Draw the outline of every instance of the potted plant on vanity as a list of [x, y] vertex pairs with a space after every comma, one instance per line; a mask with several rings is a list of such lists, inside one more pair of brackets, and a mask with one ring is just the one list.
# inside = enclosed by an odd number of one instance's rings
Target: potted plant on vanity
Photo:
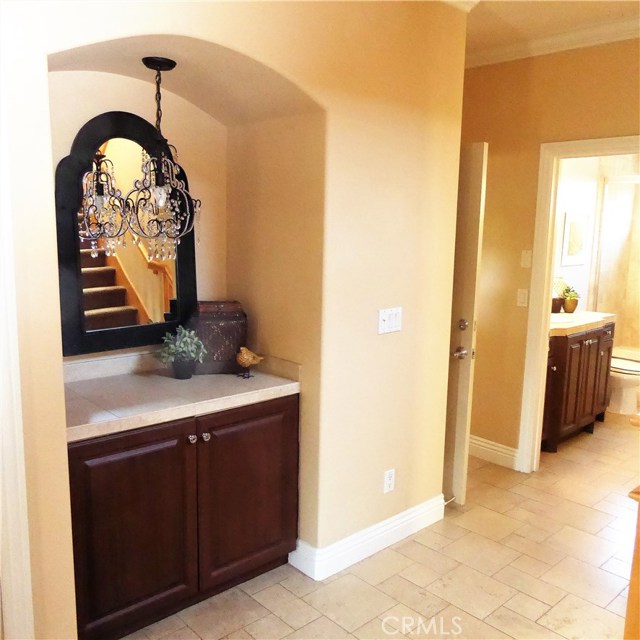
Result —
[[577, 291], [570, 286], [566, 286], [563, 291], [563, 308], [566, 313], [573, 313], [578, 305], [579, 295]]
[[182, 325], [178, 325], [175, 336], [168, 332], [162, 339], [164, 344], [159, 354], [160, 360], [165, 364], [172, 364], [175, 378], [180, 379], [187, 379], [191, 378], [195, 370], [196, 362], [202, 363], [207, 352], [203, 343], [193, 330], [185, 329]]

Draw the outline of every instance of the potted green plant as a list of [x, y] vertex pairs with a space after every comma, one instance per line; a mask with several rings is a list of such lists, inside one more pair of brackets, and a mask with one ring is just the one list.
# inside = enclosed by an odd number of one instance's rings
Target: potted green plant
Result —
[[573, 313], [577, 307], [578, 301], [580, 297], [577, 291], [572, 287], [567, 285], [563, 291], [563, 308], [566, 313]]
[[185, 329], [182, 325], [178, 325], [175, 336], [168, 332], [162, 339], [164, 344], [159, 354], [160, 360], [165, 364], [173, 364], [174, 376], [178, 379], [188, 379], [192, 377], [195, 369], [196, 362], [202, 363], [207, 352], [203, 343], [193, 330]]

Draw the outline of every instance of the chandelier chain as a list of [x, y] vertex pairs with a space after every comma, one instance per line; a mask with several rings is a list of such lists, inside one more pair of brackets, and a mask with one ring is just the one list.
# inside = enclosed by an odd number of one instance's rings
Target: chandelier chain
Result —
[[156, 92], [155, 96], [156, 104], [156, 129], [162, 136], [161, 127], [162, 112], [161, 107], [161, 72], [157, 69], [155, 78], [156, 86]]

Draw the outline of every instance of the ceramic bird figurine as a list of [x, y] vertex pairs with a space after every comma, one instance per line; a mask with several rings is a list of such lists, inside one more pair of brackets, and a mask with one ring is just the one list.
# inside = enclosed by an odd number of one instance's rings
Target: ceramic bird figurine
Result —
[[265, 358], [256, 354], [247, 348], [245, 347], [240, 347], [240, 352], [236, 356], [236, 362], [246, 370], [243, 373], [238, 375], [244, 378], [252, 377], [250, 371], [250, 367], [257, 364]]

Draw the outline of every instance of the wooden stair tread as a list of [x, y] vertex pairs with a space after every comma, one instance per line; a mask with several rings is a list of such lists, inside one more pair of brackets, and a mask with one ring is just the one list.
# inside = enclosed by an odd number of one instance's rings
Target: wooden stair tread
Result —
[[126, 312], [135, 312], [137, 315], [137, 308], [133, 306], [125, 305], [126, 306], [110, 307], [87, 310], [84, 311], [85, 316], [110, 315], [120, 314]]

